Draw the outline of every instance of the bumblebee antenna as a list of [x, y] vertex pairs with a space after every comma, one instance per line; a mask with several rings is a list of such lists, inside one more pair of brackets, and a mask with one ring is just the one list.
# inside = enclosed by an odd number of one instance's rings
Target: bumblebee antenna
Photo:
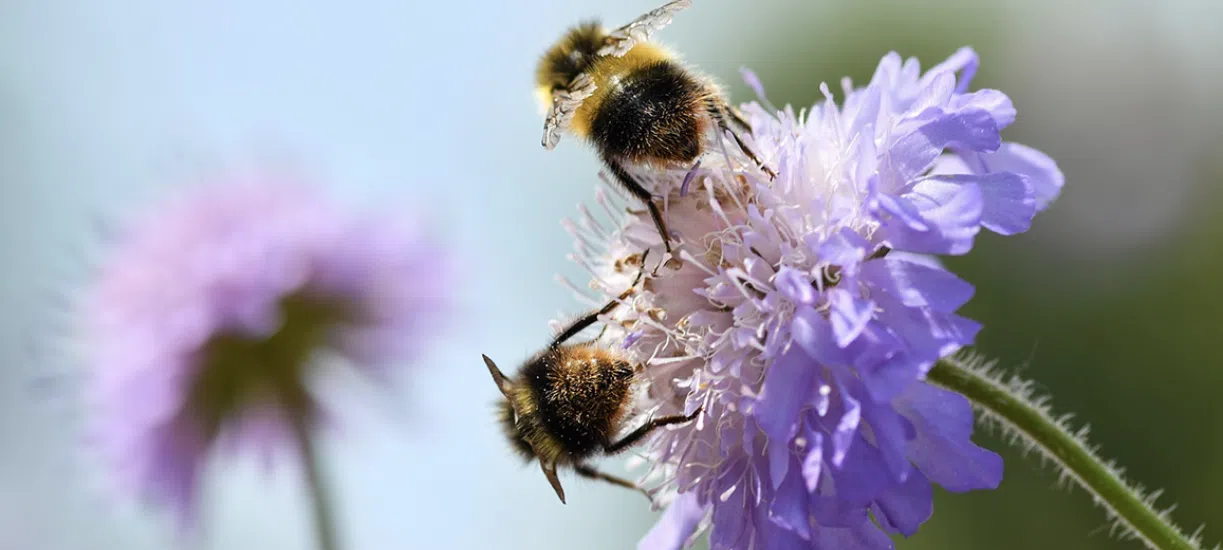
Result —
[[562, 504], [566, 503], [564, 491], [557, 476], [555, 463], [547, 463], [540, 461], [541, 468], [545, 476], [554, 489]]
[[497, 366], [494, 361], [487, 356], [482, 354], [483, 359], [494, 381], [503, 395], [508, 398], [510, 397], [511, 384]]

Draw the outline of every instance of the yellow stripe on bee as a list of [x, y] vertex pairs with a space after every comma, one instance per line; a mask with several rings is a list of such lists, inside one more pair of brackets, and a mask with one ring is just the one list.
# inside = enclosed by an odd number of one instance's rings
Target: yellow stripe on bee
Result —
[[[587, 72], [592, 78], [596, 86], [594, 94], [583, 101], [576, 111], [568, 129], [570, 133], [584, 138], [589, 137], [594, 118], [610, 91], [615, 88], [618, 81], [626, 77], [634, 70], [662, 61], [674, 58], [674, 54], [662, 47], [652, 43], [638, 43], [622, 57], [607, 56], [597, 59]], [[542, 102], [545, 110], [550, 107], [552, 98], [551, 90], [546, 86], [537, 87], [537, 96]]]
[[535, 95], [539, 110], [539, 116], [547, 116], [552, 104], [552, 93], [549, 85], [539, 85], [535, 91]]

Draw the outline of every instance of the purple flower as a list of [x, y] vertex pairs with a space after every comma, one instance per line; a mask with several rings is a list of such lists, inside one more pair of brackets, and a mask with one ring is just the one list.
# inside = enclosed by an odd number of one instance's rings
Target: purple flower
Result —
[[192, 526], [196, 511], [199, 479], [207, 455], [215, 446], [252, 447], [269, 459], [281, 448], [292, 449], [290, 422], [318, 425], [326, 416], [310, 390], [310, 379], [340, 360], [381, 381], [420, 353], [446, 305], [446, 254], [409, 221], [346, 211], [313, 189], [288, 178], [257, 176], [187, 190], [126, 228], [90, 290], [84, 308], [84, 337], [90, 376], [90, 440], [111, 464], [120, 487], [173, 510], [184, 528]]
[[[661, 415], [704, 410], [697, 421], [654, 434], [645, 452], [654, 466], [644, 479], [671, 507], [638, 547], [645, 550], [677, 549], [708, 528], [713, 549], [891, 549], [890, 533], [912, 535], [932, 513], [932, 483], [954, 492], [997, 487], [1003, 471], [1000, 457], [971, 443], [973, 415], [966, 398], [925, 384], [924, 376], [938, 359], [972, 343], [981, 325], [954, 313], [973, 295], [973, 287], [924, 254], [964, 254], [982, 227], [1005, 235], [1027, 230], [1035, 213], [1055, 198], [1064, 180], [1051, 159], [1031, 148], [1002, 142], [999, 133], [1016, 115], [1007, 96], [995, 90], [966, 91], [978, 58], [967, 48], [925, 74], [893, 53], [884, 58], [869, 85], [859, 90], [844, 82], [845, 98], [839, 107], [824, 86], [826, 100], [797, 117], [791, 109], [771, 113], [755, 103], [744, 106], [754, 130], [745, 140], [779, 175], [771, 181], [731, 142], [713, 141], [691, 181], [686, 169], [638, 169], [634, 174], [665, 199], [667, 224], [681, 238], [673, 260], [648, 275], [628, 307], [618, 308], [604, 338], [620, 343], [646, 367], [648, 409]], [[594, 273], [593, 287], [612, 296], [637, 274], [625, 258], [649, 248], [661, 256], [661, 243], [647, 215], [628, 213], [601, 191], [597, 199], [616, 225], [609, 228], [588, 214], [574, 225], [580, 262]]]

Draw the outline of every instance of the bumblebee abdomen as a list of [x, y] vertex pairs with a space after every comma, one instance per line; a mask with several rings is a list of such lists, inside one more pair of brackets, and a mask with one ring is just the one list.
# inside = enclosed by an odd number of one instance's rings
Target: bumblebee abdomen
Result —
[[694, 161], [701, 152], [701, 141], [708, 119], [706, 103], [710, 93], [707, 86], [674, 61], [662, 60], [629, 72], [609, 89], [591, 122], [589, 137], [604, 155], [633, 162], [651, 161], [665, 163], [686, 163]]
[[512, 444], [513, 449], [522, 457], [528, 459], [535, 456], [535, 452], [530, 443], [524, 436], [522, 429], [518, 423], [517, 415], [514, 410], [513, 406], [509, 400], [501, 400], [498, 404], [498, 418], [501, 424], [503, 431]]
[[587, 346], [558, 349], [536, 364], [538, 368], [529, 379], [538, 404], [539, 421], [550, 438], [574, 461], [596, 454], [609, 442], [628, 403], [633, 370], [630, 364], [599, 349]]

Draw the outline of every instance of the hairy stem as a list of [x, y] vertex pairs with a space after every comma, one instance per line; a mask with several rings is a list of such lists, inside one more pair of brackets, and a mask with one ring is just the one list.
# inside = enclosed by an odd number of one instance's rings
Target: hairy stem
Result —
[[1096, 455], [1084, 440], [1085, 430], [1075, 433], [1069, 430], [1065, 422], [1050, 415], [1044, 401], [1033, 398], [1027, 384], [1014, 378], [1005, 382], [990, 371], [990, 366], [977, 358], [949, 357], [940, 361], [928, 374], [928, 381], [965, 396], [988, 417], [1000, 423], [1021, 441], [1040, 451], [1043, 455], [1061, 467], [1063, 473], [1091, 494], [1094, 498], [1123, 529], [1144, 542], [1152, 550], [1201, 550], [1198, 541], [1184, 533], [1172, 523], [1166, 512], [1161, 512], [1153, 507], [1153, 497], [1145, 496], [1142, 491], [1127, 484], [1116, 469]]
[[331, 507], [330, 494], [322, 475], [318, 457], [318, 451], [306, 420], [298, 414], [292, 424], [311, 503], [318, 547], [319, 550], [339, 550], [336, 528], [335, 517]]

